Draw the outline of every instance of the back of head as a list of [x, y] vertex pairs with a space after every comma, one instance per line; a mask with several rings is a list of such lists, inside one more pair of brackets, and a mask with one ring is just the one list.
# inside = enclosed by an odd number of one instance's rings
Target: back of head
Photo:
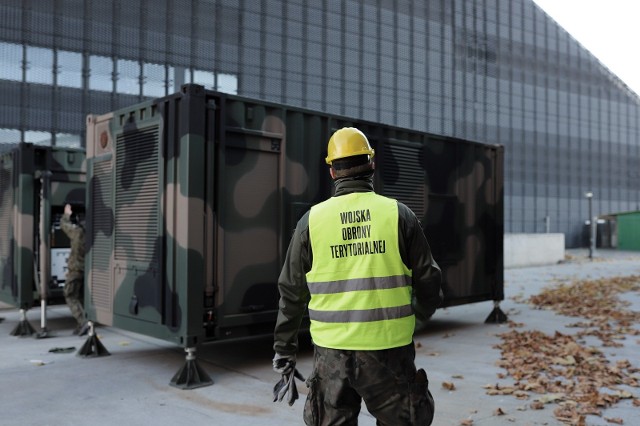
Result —
[[371, 147], [367, 138], [360, 130], [352, 127], [346, 127], [338, 130], [332, 135], [329, 141], [327, 150], [328, 154], [325, 160], [327, 164], [331, 165], [335, 178], [354, 176], [373, 171], [373, 164], [372, 159], [374, 155], [374, 151]]

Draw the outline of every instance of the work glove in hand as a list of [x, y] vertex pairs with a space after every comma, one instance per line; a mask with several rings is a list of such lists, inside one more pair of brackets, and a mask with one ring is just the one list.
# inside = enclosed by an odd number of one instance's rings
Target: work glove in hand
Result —
[[287, 402], [291, 407], [299, 397], [299, 395], [295, 381], [296, 378], [302, 381], [306, 380], [299, 372], [297, 369], [294, 368], [287, 373], [283, 374], [279, 382], [274, 386], [273, 393], [274, 397], [273, 402], [282, 401], [287, 395]]
[[299, 396], [295, 382], [296, 378], [303, 381], [305, 380], [295, 367], [296, 363], [296, 359], [295, 355], [281, 355], [276, 353], [276, 354], [273, 360], [273, 370], [281, 375], [281, 380], [275, 385], [273, 390], [274, 402], [283, 400], [288, 394], [287, 401], [290, 406], [297, 400]]
[[281, 355], [276, 353], [273, 360], [273, 369], [276, 373], [283, 374], [287, 374], [295, 369], [296, 361], [296, 355]]

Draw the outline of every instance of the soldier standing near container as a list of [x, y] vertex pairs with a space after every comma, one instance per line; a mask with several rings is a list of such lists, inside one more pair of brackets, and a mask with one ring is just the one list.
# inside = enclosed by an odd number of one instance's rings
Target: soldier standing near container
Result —
[[85, 238], [85, 231], [82, 224], [72, 222], [71, 217], [73, 212], [70, 204], [66, 204], [60, 223], [61, 228], [70, 239], [71, 251], [67, 263], [67, 271], [65, 279], [64, 294], [66, 302], [77, 324], [73, 334], [82, 335], [87, 334], [88, 328], [85, 318], [83, 306], [84, 274]]
[[273, 369], [284, 377], [274, 389], [274, 394], [287, 382], [294, 385], [288, 399], [291, 405], [297, 397], [294, 378], [299, 328], [307, 306], [311, 322], [310, 331], [314, 346], [314, 368], [307, 382], [309, 390], [304, 410], [304, 420], [307, 425], [342, 424], [357, 425], [362, 400], [379, 425], [429, 425], [433, 421], [434, 401], [428, 389], [428, 381], [424, 369], [416, 370], [413, 337], [416, 319], [427, 320], [442, 302], [441, 271], [433, 258], [428, 242], [414, 213], [402, 203], [376, 194], [373, 189], [374, 153], [365, 135], [357, 129], [348, 127], [336, 131], [329, 140], [327, 161], [335, 186], [335, 196], [311, 208], [297, 223], [278, 282], [280, 297], [278, 318], [274, 333], [274, 350]]

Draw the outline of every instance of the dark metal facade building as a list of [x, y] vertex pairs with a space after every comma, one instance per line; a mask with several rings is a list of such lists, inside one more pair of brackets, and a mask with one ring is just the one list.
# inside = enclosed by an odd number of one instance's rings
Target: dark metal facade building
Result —
[[582, 227], [589, 214], [585, 192], [593, 192], [593, 214], [637, 210], [640, 202], [640, 98], [530, 0], [441, 0], [437, 1], [377, 0], [312, 1], [308, 0], [213, 0], [42, 1], [4, 0], [0, 6], [0, 143], [23, 141], [68, 146], [83, 146], [86, 114], [102, 113], [177, 91], [182, 83], [194, 82], [212, 89], [449, 136], [505, 146], [505, 232], [565, 232], [567, 247], [582, 246]]

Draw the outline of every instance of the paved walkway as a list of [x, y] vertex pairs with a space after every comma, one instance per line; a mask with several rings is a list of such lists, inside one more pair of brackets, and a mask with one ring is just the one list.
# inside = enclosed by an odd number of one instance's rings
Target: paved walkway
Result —
[[[48, 310], [49, 326], [55, 337], [43, 339], [9, 336], [19, 319], [18, 311], [11, 308], [0, 309], [0, 317], [6, 318], [0, 325], [0, 424], [7, 426], [50, 425], [196, 425], [252, 426], [259, 425], [301, 425], [306, 387], [298, 386], [302, 398], [292, 407], [271, 401], [271, 389], [278, 379], [271, 369], [271, 337], [207, 344], [199, 353], [201, 364], [215, 381], [215, 385], [192, 390], [180, 390], [167, 385], [184, 360], [183, 349], [163, 341], [113, 328], [100, 327], [97, 334], [112, 356], [87, 359], [76, 357], [74, 353], [50, 353], [51, 348], [79, 348], [85, 340], [71, 335], [74, 322], [65, 306], [54, 306]], [[512, 396], [488, 396], [483, 386], [489, 384], [513, 384], [510, 378], [500, 379], [498, 375], [506, 372], [495, 365], [501, 355], [494, 346], [502, 340], [496, 335], [512, 330], [506, 325], [484, 324], [485, 319], [493, 307], [490, 301], [436, 311], [427, 330], [416, 335], [417, 365], [427, 370], [436, 404], [435, 425], [458, 425], [471, 419], [474, 425], [560, 425], [553, 415], [553, 403], [538, 411], [528, 408], [531, 401], [519, 400]], [[592, 261], [588, 259], [586, 250], [568, 250], [566, 263], [541, 267], [505, 270], [505, 301], [500, 305], [511, 321], [523, 324], [518, 330], [536, 330], [574, 334], [576, 330], [565, 326], [577, 320], [558, 315], [548, 310], [539, 310], [518, 301], [562, 280], [630, 275], [640, 275], [640, 254], [600, 250]], [[600, 348], [611, 360], [620, 359], [640, 360], [640, 340], [635, 336], [624, 341], [623, 348]], [[631, 400], [625, 400], [605, 411], [604, 416], [622, 418], [625, 425], [637, 424], [638, 408], [632, 406]], [[299, 370], [307, 376], [311, 370], [311, 349], [307, 342], [299, 355]], [[363, 408], [360, 418], [360, 425], [371, 426], [376, 422]], [[34, 328], [39, 329], [39, 309], [31, 309], [29, 319]], [[634, 310], [640, 311], [640, 294], [627, 294]], [[609, 425], [603, 418], [589, 416], [588, 425]], [[454, 384], [455, 390], [444, 388], [443, 382]], [[493, 415], [498, 408], [507, 414], [501, 416]], [[640, 396], [639, 389], [630, 389], [636, 396]]]

